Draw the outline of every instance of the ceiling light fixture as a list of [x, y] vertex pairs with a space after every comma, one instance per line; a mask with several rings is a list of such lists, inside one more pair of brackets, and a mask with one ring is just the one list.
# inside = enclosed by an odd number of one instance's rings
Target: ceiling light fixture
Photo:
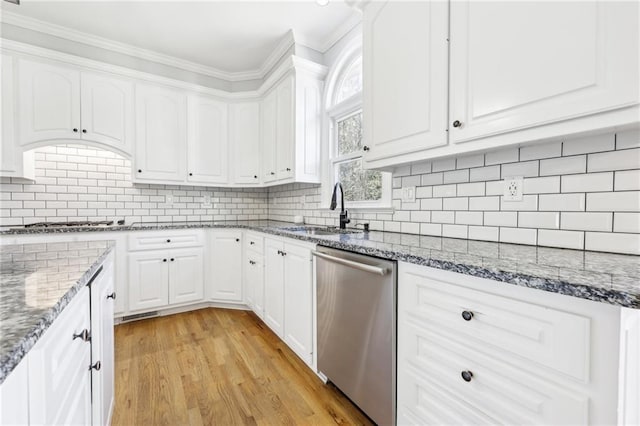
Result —
[[329, 4], [329, 0], [316, 0], [317, 5], [322, 6], [327, 6]]

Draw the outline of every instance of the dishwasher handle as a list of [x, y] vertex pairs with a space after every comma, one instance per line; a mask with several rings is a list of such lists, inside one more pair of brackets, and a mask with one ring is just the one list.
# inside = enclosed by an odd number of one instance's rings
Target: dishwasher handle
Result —
[[390, 271], [386, 268], [382, 268], [361, 263], [345, 259], [332, 256], [316, 251], [312, 251], [312, 254], [317, 257], [340, 264], [367, 272], [383, 276], [387, 274]]

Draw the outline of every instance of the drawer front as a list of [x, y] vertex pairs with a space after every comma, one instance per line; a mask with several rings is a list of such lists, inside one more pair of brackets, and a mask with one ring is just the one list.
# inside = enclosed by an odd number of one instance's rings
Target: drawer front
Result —
[[[493, 357], [473, 350], [467, 345], [449, 340], [415, 325], [404, 323], [400, 333], [399, 347], [398, 396], [398, 417], [417, 418], [419, 423], [440, 424], [589, 424], [589, 396], [570, 387], [564, 387], [531, 374], [527, 369], [508, 365]], [[462, 372], [472, 373], [467, 382], [462, 376]]]
[[164, 249], [204, 246], [203, 231], [164, 231], [162, 232], [137, 232], [129, 234], [129, 251], [143, 250]]
[[591, 340], [590, 335], [590, 318], [572, 313], [468, 288], [455, 282], [462, 280], [486, 280], [437, 271], [432, 274], [425, 267], [423, 271], [406, 271], [401, 275], [402, 291], [412, 292], [405, 299], [403, 309], [407, 310], [408, 320], [422, 324], [425, 328], [463, 340], [471, 346], [500, 354], [513, 355], [553, 370], [585, 384], [589, 382]]
[[251, 250], [259, 253], [263, 253], [264, 247], [264, 236], [251, 232], [247, 232], [245, 239], [245, 250]]
[[29, 353], [29, 388], [31, 413], [31, 424], [55, 424], [66, 414], [60, 411], [69, 405], [70, 399], [75, 395], [78, 388], [85, 389], [90, 385], [90, 375], [91, 349], [90, 342], [86, 342], [79, 338], [74, 339], [73, 335], [86, 330], [90, 331], [89, 290], [85, 286], [74, 298], [70, 304], [66, 307]]

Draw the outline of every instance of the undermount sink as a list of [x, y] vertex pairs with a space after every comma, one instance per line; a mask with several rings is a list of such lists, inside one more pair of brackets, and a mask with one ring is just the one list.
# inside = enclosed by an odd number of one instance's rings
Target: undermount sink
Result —
[[310, 235], [330, 235], [349, 234], [359, 233], [363, 232], [359, 230], [347, 229], [341, 229], [333, 227], [327, 227], [305, 226], [299, 226], [295, 227], [286, 227], [281, 229], [285, 231], [303, 234]]

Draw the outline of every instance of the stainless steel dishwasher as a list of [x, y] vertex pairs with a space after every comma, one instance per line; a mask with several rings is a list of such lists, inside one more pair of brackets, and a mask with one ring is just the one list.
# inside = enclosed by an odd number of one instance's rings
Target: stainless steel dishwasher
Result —
[[314, 253], [316, 257], [317, 297], [318, 369], [323, 374], [373, 420], [380, 425], [395, 425], [396, 375], [396, 262], [319, 246]]

